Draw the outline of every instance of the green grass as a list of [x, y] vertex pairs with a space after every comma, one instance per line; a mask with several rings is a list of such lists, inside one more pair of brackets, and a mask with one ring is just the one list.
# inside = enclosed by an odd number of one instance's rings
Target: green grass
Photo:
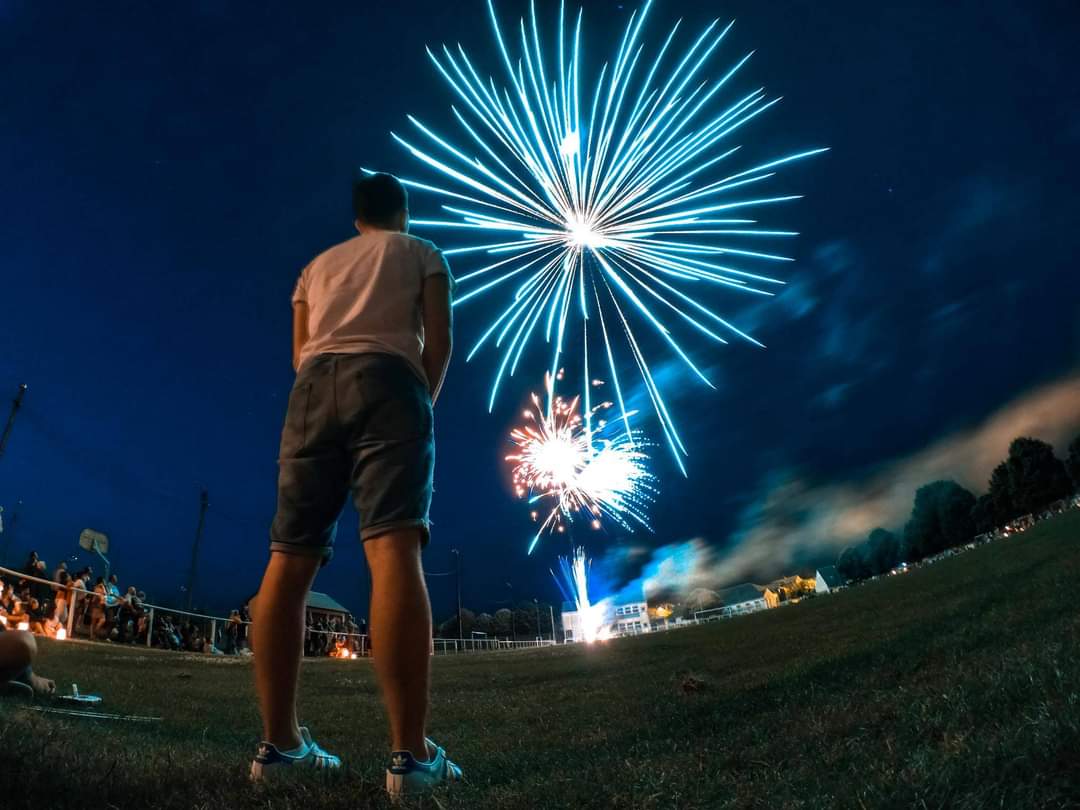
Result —
[[[432, 733], [465, 768], [468, 785], [439, 792], [420, 805], [443, 808], [866, 808], [1080, 808], [1080, 613], [1074, 600], [1080, 577], [1080, 513], [1072, 512], [1025, 533], [916, 571], [769, 612], [670, 633], [615, 641], [607, 645], [436, 659]], [[380, 792], [387, 743], [370, 662], [308, 662], [303, 669], [302, 710], [321, 742], [344, 757], [348, 772], [331, 785], [297, 780], [272, 793], [244, 781], [259, 729], [248, 662], [54, 643], [44, 645], [39, 671], [105, 697], [104, 710], [163, 716], [154, 726], [66, 718], [0, 705], [0, 808], [361, 808], [389, 806]]]

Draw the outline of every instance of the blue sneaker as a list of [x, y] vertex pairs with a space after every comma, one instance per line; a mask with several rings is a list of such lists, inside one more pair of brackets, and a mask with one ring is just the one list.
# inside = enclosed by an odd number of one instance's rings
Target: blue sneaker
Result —
[[302, 743], [298, 753], [284, 753], [267, 741], [260, 742], [256, 757], [252, 762], [250, 775], [252, 780], [257, 782], [274, 777], [295, 766], [303, 770], [317, 770], [325, 772], [337, 771], [341, 768], [341, 759], [325, 751], [313, 740], [307, 727], [300, 727]]
[[408, 794], [424, 793], [445, 782], [460, 782], [463, 778], [462, 769], [447, 758], [445, 751], [430, 739], [426, 739], [429, 757], [427, 761], [417, 761], [410, 751], [396, 751], [391, 753], [391, 764], [386, 773], [386, 790], [393, 799]]

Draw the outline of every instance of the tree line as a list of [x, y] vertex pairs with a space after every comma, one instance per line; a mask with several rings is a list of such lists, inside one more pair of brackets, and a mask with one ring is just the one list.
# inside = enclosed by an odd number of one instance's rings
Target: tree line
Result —
[[1022, 516], [1038, 512], [1080, 489], [1080, 435], [1068, 446], [1065, 460], [1058, 458], [1051, 444], [1033, 438], [1019, 437], [1011, 442], [1007, 458], [994, 468], [985, 494], [978, 497], [952, 480], [936, 481], [917, 489], [910, 518], [901, 532], [895, 533], [883, 528], [875, 528], [863, 542], [843, 549], [835, 567], [849, 581], [885, 574], [902, 562], [916, 562], [950, 548], [966, 544], [976, 535], [992, 531]]
[[[492, 638], [532, 640], [538, 636], [550, 638], [552, 634], [552, 615], [554, 619], [556, 631], [561, 632], [561, 608], [557, 605], [553, 606], [546, 602], [535, 602], [523, 599], [513, 610], [505, 607], [491, 613], [474, 611], [464, 607], [461, 612], [461, 629], [463, 638], [471, 638], [474, 632]], [[441, 638], [458, 638], [457, 616], [455, 612], [435, 627], [435, 636]]]

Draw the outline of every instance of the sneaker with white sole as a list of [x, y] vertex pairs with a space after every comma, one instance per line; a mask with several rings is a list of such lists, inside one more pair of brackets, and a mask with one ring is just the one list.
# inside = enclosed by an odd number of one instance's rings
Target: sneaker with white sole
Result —
[[305, 770], [315, 770], [325, 772], [335, 771], [341, 769], [341, 759], [323, 750], [312, 738], [308, 728], [300, 727], [302, 743], [299, 753], [283, 752], [267, 741], [260, 742], [256, 757], [252, 762], [250, 775], [252, 780], [258, 782], [295, 768]]
[[445, 750], [428, 738], [427, 743], [429, 759], [425, 761], [417, 761], [410, 751], [394, 751], [391, 755], [391, 764], [386, 773], [386, 789], [391, 797], [427, 792], [438, 785], [447, 782], [460, 782], [463, 778], [462, 769], [447, 758]]

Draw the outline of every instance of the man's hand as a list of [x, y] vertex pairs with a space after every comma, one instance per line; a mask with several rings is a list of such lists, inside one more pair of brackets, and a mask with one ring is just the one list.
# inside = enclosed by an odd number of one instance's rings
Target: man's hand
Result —
[[298, 371], [299, 361], [303, 347], [309, 339], [308, 324], [308, 304], [302, 300], [293, 305], [293, 331], [292, 360], [294, 371]]
[[424, 344], [422, 363], [428, 381], [432, 402], [435, 402], [441, 389], [452, 351], [452, 319], [450, 281], [447, 275], [433, 275], [424, 281], [422, 306], [423, 310]]

